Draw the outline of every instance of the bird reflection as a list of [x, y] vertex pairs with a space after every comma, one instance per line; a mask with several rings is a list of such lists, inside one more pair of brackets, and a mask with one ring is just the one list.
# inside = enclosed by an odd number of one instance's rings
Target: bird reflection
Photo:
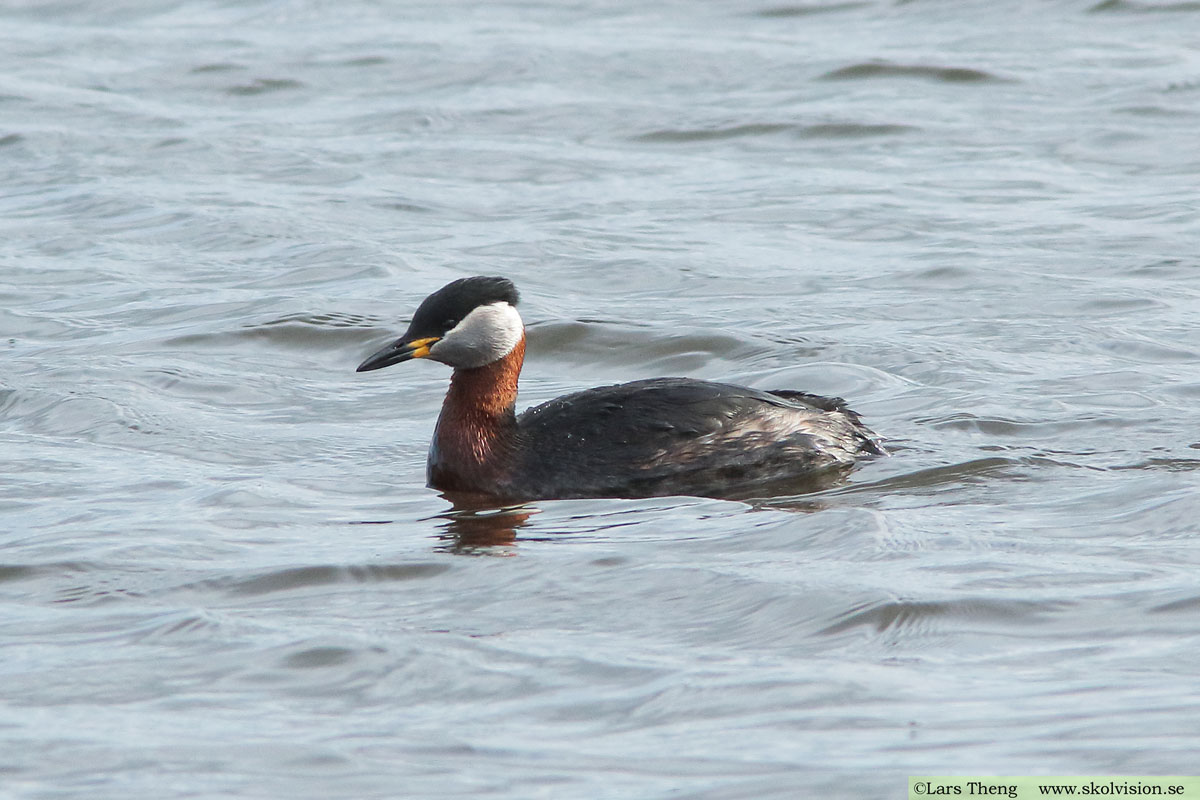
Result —
[[[479, 493], [442, 492], [441, 496], [452, 504], [451, 508], [435, 516], [440, 551], [466, 555], [512, 556], [517, 554], [518, 532], [529, 525], [530, 516], [542, 512], [540, 508], [527, 502], [504, 505], [496, 497]], [[763, 492], [757, 497], [744, 493], [738, 497], [723, 498], [744, 503], [756, 511], [770, 510], [809, 513], [821, 510], [829, 504], [817, 493], [842, 486], [849, 470], [837, 470], [759, 487]]]
[[819, 473], [764, 483], [749, 490], [717, 498], [743, 502], [756, 509], [787, 510], [801, 512], [811, 512], [821, 510], [828, 505], [819, 495], [824, 492], [839, 489], [847, 484], [851, 469], [843, 468], [823, 471]]
[[526, 526], [528, 519], [541, 509], [528, 505], [496, 506], [496, 498], [478, 494], [455, 492], [443, 492], [442, 497], [451, 502], [452, 508], [438, 516], [440, 531], [436, 534], [441, 543], [438, 550], [459, 554], [514, 556], [518, 529]]

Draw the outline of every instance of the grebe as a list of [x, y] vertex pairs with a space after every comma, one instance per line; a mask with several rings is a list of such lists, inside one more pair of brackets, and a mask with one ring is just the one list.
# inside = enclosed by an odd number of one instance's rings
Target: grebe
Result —
[[842, 400], [793, 391], [763, 391], [734, 385], [682, 378], [657, 378], [571, 393], [516, 415], [517, 384], [527, 346], [522, 320], [515, 308], [520, 296], [511, 281], [501, 277], [468, 277], [451, 282], [421, 302], [404, 336], [365, 359], [356, 371], [371, 371], [416, 358], [430, 358], [455, 368], [427, 457], [428, 486], [448, 492], [521, 500], [593, 497], [644, 497], [678, 494], [720, 497], [744, 495], [767, 483], [806, 478], [851, 466], [861, 456], [885, 454], [875, 437]]

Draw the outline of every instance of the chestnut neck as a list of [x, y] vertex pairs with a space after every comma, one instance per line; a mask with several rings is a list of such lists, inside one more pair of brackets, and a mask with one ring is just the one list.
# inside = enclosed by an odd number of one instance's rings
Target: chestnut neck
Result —
[[436, 488], [487, 491], [504, 472], [504, 454], [514, 446], [516, 433], [515, 408], [519, 375], [523, 364], [526, 343], [524, 335], [504, 358], [478, 368], [455, 369], [442, 408], [435, 434], [436, 460], [432, 453], [429, 467], [431, 484]]
[[514, 414], [519, 374], [523, 365], [526, 343], [523, 335], [512, 350], [503, 358], [481, 367], [467, 369], [459, 368], [454, 370], [447, 395], [443, 405], [443, 414], [452, 408], [457, 416], [478, 416], [484, 418], [500, 417]]

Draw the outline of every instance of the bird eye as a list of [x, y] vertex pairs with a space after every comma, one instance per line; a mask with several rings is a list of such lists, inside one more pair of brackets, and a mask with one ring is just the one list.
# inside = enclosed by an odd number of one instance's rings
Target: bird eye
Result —
[[443, 322], [444, 329], [448, 331], [452, 329], [457, 326], [458, 320], [452, 318], [448, 318]]

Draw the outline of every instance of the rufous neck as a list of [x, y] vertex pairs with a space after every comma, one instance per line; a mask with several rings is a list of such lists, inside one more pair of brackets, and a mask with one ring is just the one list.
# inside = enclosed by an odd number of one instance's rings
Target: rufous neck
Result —
[[454, 415], [460, 418], [500, 418], [511, 417], [515, 412], [519, 376], [523, 363], [526, 344], [524, 334], [511, 351], [501, 359], [481, 367], [466, 369], [455, 369], [443, 407], [443, 414], [453, 411]]
[[525, 341], [523, 336], [512, 351], [502, 359], [479, 368], [455, 370], [436, 429], [428, 467], [429, 484], [438, 489], [492, 493], [507, 472], [517, 436], [515, 405], [518, 378], [523, 361]]

